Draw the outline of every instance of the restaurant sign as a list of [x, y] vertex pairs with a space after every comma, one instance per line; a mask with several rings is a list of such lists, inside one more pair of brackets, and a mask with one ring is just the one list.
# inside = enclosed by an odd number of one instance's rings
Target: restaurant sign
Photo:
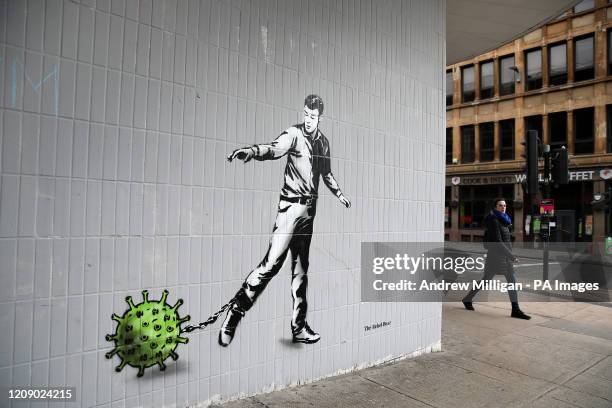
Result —
[[[526, 176], [524, 173], [511, 173], [509, 174], [475, 175], [457, 176], [453, 176], [450, 180], [447, 176], [447, 185], [451, 184], [454, 185], [485, 185], [508, 184], [520, 184], [525, 180]], [[570, 171], [569, 178], [569, 182], [589, 181], [605, 179], [605, 175], [612, 172], [606, 168], [600, 171], [594, 170], [580, 170]], [[544, 179], [543, 173], [539, 173], [539, 181], [543, 183]]]

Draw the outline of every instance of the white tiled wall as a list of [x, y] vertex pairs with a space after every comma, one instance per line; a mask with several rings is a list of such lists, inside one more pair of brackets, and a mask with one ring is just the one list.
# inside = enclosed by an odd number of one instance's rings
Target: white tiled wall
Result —
[[[79, 406], [121, 407], [144, 406], [183, 406], [283, 387], [440, 345], [440, 304], [359, 304], [360, 241], [443, 240], [444, 141], [443, 69], [445, 49], [444, 0], [241, 0], [1, 0], [0, 5], [0, 169], [0, 385], [77, 385]], [[111, 346], [103, 337], [115, 329], [110, 314], [124, 312], [128, 293], [139, 303], [141, 289], [148, 288], [154, 300], [168, 287], [172, 305], [178, 297], [186, 300], [180, 311], [197, 322], [209, 316], [236, 291], [244, 277], [263, 257], [274, 221], [284, 161], [227, 164], [225, 156], [238, 146], [269, 141], [299, 119], [305, 94], [319, 93], [326, 102], [322, 128], [330, 141], [334, 174], [354, 205], [348, 211], [321, 186], [310, 265], [309, 322], [323, 337], [316, 345], [295, 347], [290, 342], [289, 324], [291, 305], [288, 269], [283, 269], [240, 325], [235, 341], [226, 350], [216, 344], [218, 326], [190, 335], [190, 344], [178, 346], [179, 360], [162, 373], [153, 367], [140, 380], [130, 366], [115, 374], [117, 361], [103, 358]], [[363, 325], [391, 320], [389, 327], [364, 332]]]

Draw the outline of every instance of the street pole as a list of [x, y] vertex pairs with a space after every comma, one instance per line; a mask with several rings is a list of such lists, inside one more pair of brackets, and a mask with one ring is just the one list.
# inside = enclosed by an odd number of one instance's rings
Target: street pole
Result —
[[[543, 281], [548, 281], [549, 271], [549, 246], [550, 224], [550, 220], [549, 215], [545, 212], [542, 216], [541, 226], [546, 226], [546, 229], [541, 229], [543, 242]], [[550, 145], [544, 145], [543, 153], [544, 161], [544, 199], [550, 199], [550, 160], [551, 156], [550, 149]]]
[[607, 236], [612, 236], [612, 186], [608, 186], [608, 221], [609, 225], [608, 227]]

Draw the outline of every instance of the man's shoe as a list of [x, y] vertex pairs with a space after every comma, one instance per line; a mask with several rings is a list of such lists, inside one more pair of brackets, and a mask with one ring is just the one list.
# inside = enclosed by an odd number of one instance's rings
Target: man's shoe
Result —
[[531, 317], [522, 312], [520, 309], [516, 309], [518, 310], [512, 310], [511, 315], [511, 317], [516, 318], [527, 320], [531, 319]]
[[293, 343], [301, 343], [312, 344], [318, 342], [320, 339], [320, 335], [312, 330], [306, 323], [301, 330], [297, 332], [293, 331]]
[[473, 311], [474, 310], [475, 310], [472, 304], [472, 302], [462, 301], [463, 305], [464, 305], [465, 309]]
[[233, 339], [238, 324], [245, 313], [242, 311], [232, 306], [228, 312], [220, 330], [218, 338], [218, 342], [220, 346], [226, 347], [230, 344]]

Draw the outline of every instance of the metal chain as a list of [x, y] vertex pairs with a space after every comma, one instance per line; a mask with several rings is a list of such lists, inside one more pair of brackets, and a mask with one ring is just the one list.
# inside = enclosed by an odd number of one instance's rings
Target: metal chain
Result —
[[224, 313], [227, 310], [236, 302], [236, 298], [234, 297], [227, 303], [221, 307], [221, 309], [212, 315], [204, 321], [196, 325], [188, 325], [181, 329], [181, 333], [185, 332], [189, 333], [195, 330], [202, 330], [207, 326], [217, 321], [220, 315]]

